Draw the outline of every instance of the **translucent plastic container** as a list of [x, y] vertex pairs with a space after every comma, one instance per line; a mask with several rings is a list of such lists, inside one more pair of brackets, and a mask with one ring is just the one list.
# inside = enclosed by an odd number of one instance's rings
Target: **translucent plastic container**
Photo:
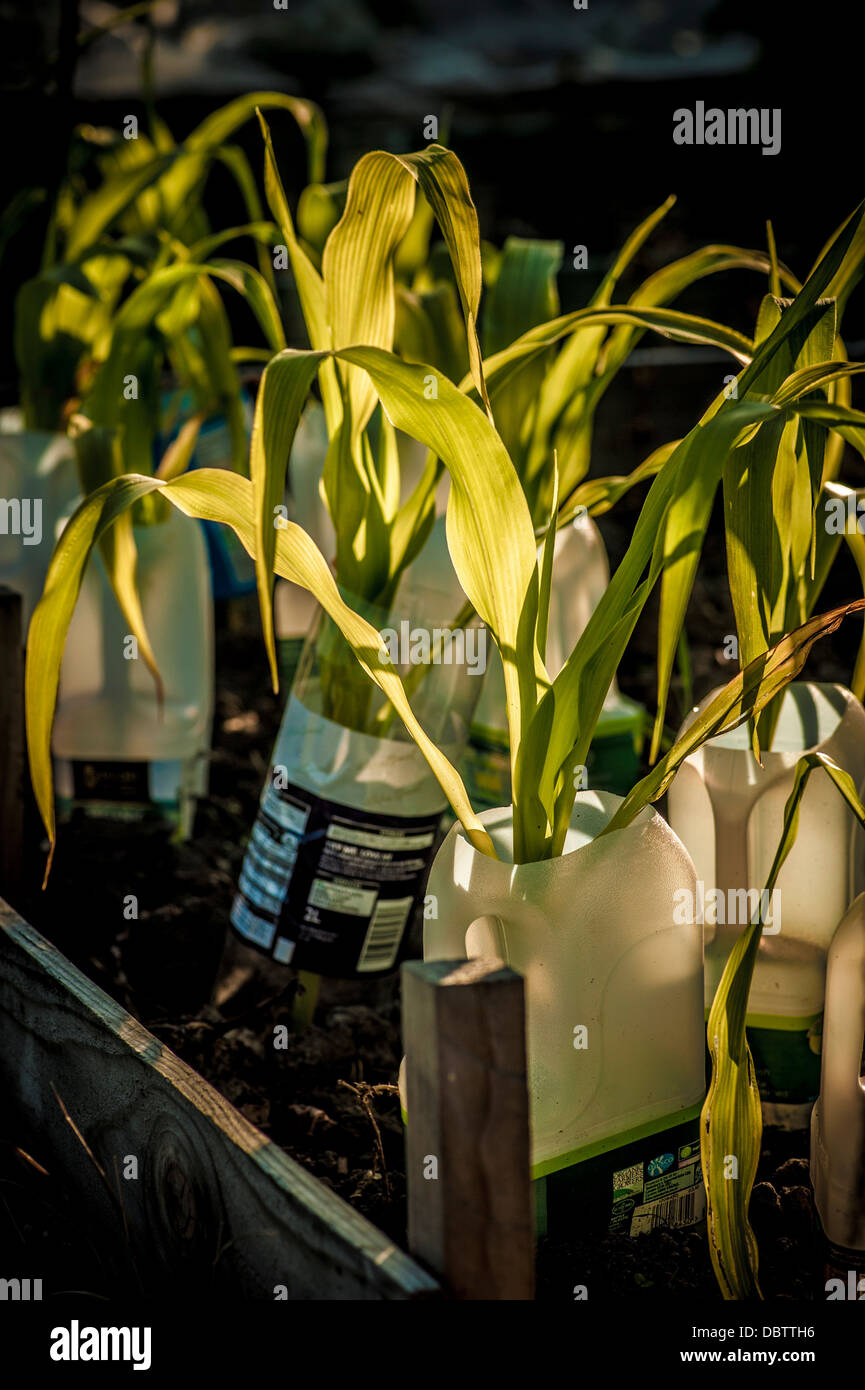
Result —
[[[860, 792], [865, 786], [865, 711], [852, 694], [841, 686], [795, 683], [786, 690], [771, 751], [764, 751], [762, 770], [749, 749], [747, 724], [704, 745], [682, 765], [668, 793], [669, 821], [692, 855], [705, 899], [717, 888], [714, 907], [705, 913], [705, 1006], [711, 1003], [731, 948], [750, 918], [754, 900], [739, 890], [763, 890], [782, 832], [784, 804], [792, 788], [796, 762], [806, 751], [823, 750], [850, 773]], [[791, 1128], [806, 1127], [817, 1092], [826, 956], [836, 925], [854, 896], [865, 886], [865, 835], [830, 780], [818, 770], [812, 774], [801, 803], [798, 838], [779, 875], [774, 903], [769, 905], [772, 925], [762, 936], [749, 1000], [748, 1027], [767, 1122]]]
[[142, 658], [133, 656], [126, 625], [109, 584], [98, 552], [94, 552], [84, 578], [66, 644], [53, 737], [59, 806], [66, 813], [76, 807], [88, 813], [134, 818], [155, 810], [178, 824], [184, 834], [190, 830], [195, 798], [206, 792], [213, 705], [213, 621], [211, 587], [204, 537], [198, 523], [171, 510], [164, 521], [135, 527], [139, 584], [145, 623], [166, 690], [162, 711], [157, 703], [154, 681]]
[[[858, 1270], [865, 1270], [865, 1061], [865, 894], [858, 896], [837, 929], [828, 952], [820, 1093], [811, 1120], [811, 1173], [816, 1207], [825, 1236], [835, 1249], [835, 1263], [841, 1267], [852, 1263]], [[855, 1260], [845, 1260], [846, 1252], [856, 1252]]]
[[39, 431], [25, 431], [20, 428], [21, 416], [17, 410], [0, 411], [0, 505], [12, 503], [14, 508], [4, 507], [0, 520], [6, 531], [0, 530], [0, 582], [21, 593], [23, 602], [22, 620], [25, 631], [42, 591], [59, 526], [79, 498], [80, 491], [72, 444], [65, 435]]
[[[281, 726], [259, 812], [248, 845], [231, 919], [241, 939], [278, 964], [331, 976], [353, 977], [387, 973], [396, 963], [409, 922], [422, 904], [428, 870], [437, 846], [446, 799], [418, 749], [378, 688], [363, 674], [350, 650], [330, 620], [320, 616], [307, 642]], [[388, 637], [394, 668], [412, 688], [412, 706], [423, 727], [452, 761], [459, 758], [480, 684], [467, 662], [415, 663], [411, 658], [412, 636], [450, 627], [450, 614], [442, 620], [440, 593], [408, 593], [393, 613], [381, 613], [349, 598]], [[474, 640], [487, 636], [474, 629]]]
[[[215, 522], [201, 522], [206, 537], [214, 597], [218, 599], [237, 598], [254, 591], [256, 586], [254, 562], [239, 539], [230, 528]], [[230, 432], [224, 417], [214, 417], [202, 426], [191, 465], [192, 469], [203, 468], [221, 468], [234, 471]], [[253, 411], [251, 403], [245, 393], [242, 398], [245, 412], [248, 439], [251, 435]]]
[[[289, 461], [286, 498], [289, 519], [301, 526], [312, 538], [326, 559], [332, 562], [336, 549], [335, 531], [320, 486], [328, 444], [327, 428], [323, 408], [313, 399], [306, 406], [297, 429]], [[284, 579], [278, 579], [274, 590], [274, 619], [278, 648], [281, 682], [290, 686], [306, 638], [317, 611], [317, 604], [308, 591]], [[440, 592], [456, 593], [457, 597], [451, 618], [455, 617], [464, 597], [454, 574], [444, 535], [443, 514], [440, 527], [443, 546], [425, 547], [425, 551], [436, 557], [431, 565], [415, 568], [402, 581], [414, 589], [430, 588]], [[397, 434], [404, 499], [419, 480], [427, 455], [426, 448], [404, 434]]]
[[688, 1224], [702, 1215], [703, 1201], [699, 1163], [698, 1114], [705, 1093], [701, 931], [698, 926], [673, 921], [674, 892], [695, 887], [696, 875], [686, 850], [662, 818], [647, 807], [627, 829], [596, 839], [622, 800], [609, 792], [578, 792], [563, 855], [548, 861], [512, 865], [512, 808], [488, 810], [481, 817], [500, 855], [497, 861], [474, 849], [459, 826], [453, 827], [435, 859], [427, 892], [436, 914], [424, 922], [424, 959], [431, 960], [497, 956], [524, 975], [534, 1178], [545, 1178], [546, 1219], [552, 1227], [566, 1215], [632, 1235], [660, 1224]]

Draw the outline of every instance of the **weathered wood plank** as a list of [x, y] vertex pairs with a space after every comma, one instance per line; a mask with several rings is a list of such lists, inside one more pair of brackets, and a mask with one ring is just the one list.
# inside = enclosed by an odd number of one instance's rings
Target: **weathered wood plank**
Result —
[[23, 795], [24, 762], [23, 664], [22, 603], [20, 594], [0, 584], [0, 893], [14, 897], [19, 889], [23, 843], [24, 800]]
[[523, 978], [497, 960], [477, 960], [409, 962], [402, 969], [403, 1031], [406, 1057], [407, 1153], [410, 1251], [440, 1275], [448, 1289], [460, 1299], [532, 1299], [534, 1292], [534, 1224], [530, 1179], [529, 1112], [525, 1054]]
[[[6, 1129], [17, 1120], [23, 1133], [38, 1134], [40, 1162], [46, 1155], [80, 1195], [83, 1213], [104, 1244], [107, 1264], [134, 1264], [143, 1294], [152, 1297], [223, 1295], [273, 1300], [282, 1286], [288, 1299], [411, 1299], [437, 1296], [437, 1282], [383, 1234], [274, 1145], [198, 1075], [75, 968], [61, 953], [0, 900], [0, 1076]], [[107, 1176], [107, 1184], [61, 1111], [58, 1096]], [[123, 1178], [130, 1157], [137, 1160], [138, 1178]]]

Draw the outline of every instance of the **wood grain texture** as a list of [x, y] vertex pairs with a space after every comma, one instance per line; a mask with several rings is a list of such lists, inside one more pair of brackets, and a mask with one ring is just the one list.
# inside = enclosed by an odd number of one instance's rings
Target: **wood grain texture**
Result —
[[[148, 1297], [189, 1298], [217, 1295], [271, 1300], [282, 1285], [289, 1299], [408, 1299], [436, 1297], [437, 1282], [383, 1234], [274, 1145], [198, 1075], [75, 968], [69, 961], [0, 900], [0, 1074], [4, 1128], [36, 1139], [40, 1161], [63, 1174], [76, 1193], [108, 1267], [126, 1280], [130, 1266], [141, 1293]], [[128, 1155], [138, 1159], [138, 1179], [123, 1178]], [[92, 1153], [91, 1157], [63, 1113], [61, 1102]]]
[[410, 962], [403, 966], [403, 1027], [406, 1058], [407, 1154], [410, 1250], [441, 1277], [453, 1296], [463, 1299], [531, 1299], [534, 1294], [534, 1221], [530, 1186], [529, 1107], [526, 1072], [523, 980], [498, 960]]
[[22, 603], [20, 594], [0, 584], [0, 892], [13, 898], [19, 889], [23, 844], [24, 719], [23, 706], [24, 673], [23, 662]]

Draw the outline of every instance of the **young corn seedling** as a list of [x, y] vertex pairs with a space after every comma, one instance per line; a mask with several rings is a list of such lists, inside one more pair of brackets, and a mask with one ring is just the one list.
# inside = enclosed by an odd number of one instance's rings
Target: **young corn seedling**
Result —
[[[865, 238], [858, 230], [817, 303], [803, 297], [798, 281], [785, 271], [786, 284], [796, 292], [795, 298], [781, 298], [780, 276], [770, 230], [772, 291], [762, 302], [754, 343], [770, 343], [778, 323], [787, 320], [791, 327], [780, 348], [763, 359], [761, 353], [709, 408], [708, 416], [725, 407], [729, 399], [767, 399], [780, 407], [799, 402], [796, 418], [775, 413], [730, 453], [722, 474], [728, 572], [742, 666], [748, 664], [813, 611], [845, 534], [860, 572], [864, 573], [862, 535], [856, 526], [831, 527], [825, 523], [834, 510], [843, 512], [856, 493], [837, 481], [845, 442], [862, 453], [862, 436], [856, 418], [844, 414], [850, 399], [850, 379], [865, 370], [862, 364], [849, 363], [840, 331], [845, 304], [863, 272]], [[683, 496], [671, 520], [665, 549], [671, 561], [662, 578], [658, 650], [658, 707], [651, 756], [659, 746], [674, 659], [718, 480], [714, 477], [696, 482], [689, 499]], [[772, 706], [754, 731], [754, 751], [770, 746], [779, 708]], [[825, 265], [851, 222], [835, 232], [811, 273], [809, 284]], [[851, 687], [860, 699], [865, 689], [865, 655], [861, 649]]]

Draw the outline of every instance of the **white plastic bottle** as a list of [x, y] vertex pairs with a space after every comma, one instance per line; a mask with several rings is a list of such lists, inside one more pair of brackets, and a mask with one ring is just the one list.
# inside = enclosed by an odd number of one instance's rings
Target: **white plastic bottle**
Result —
[[194, 811], [194, 799], [206, 792], [213, 705], [213, 609], [205, 542], [199, 523], [163, 506], [166, 519], [135, 527], [139, 588], [146, 627], [165, 688], [164, 707], [158, 707], [154, 682], [127, 628], [96, 551], [86, 572], [67, 639], [53, 737], [59, 810], [67, 815], [75, 806], [87, 813], [134, 819], [154, 809], [188, 835]]
[[[434, 861], [427, 892], [436, 909], [424, 922], [424, 959], [433, 960], [498, 956], [524, 976], [532, 1138], [532, 1174], [538, 1180], [540, 1229], [584, 1232], [591, 1228], [635, 1236], [658, 1225], [689, 1225], [705, 1211], [699, 1159], [699, 1113], [705, 1091], [701, 931], [697, 925], [673, 921], [674, 891], [695, 888], [695, 871], [685, 848], [658, 814], [646, 807], [630, 826], [610, 836], [598, 837], [622, 799], [607, 792], [578, 792], [562, 856], [513, 866], [512, 808], [491, 809], [480, 816], [500, 855], [497, 861], [473, 848], [459, 824], [453, 827]], [[407, 1096], [407, 1122], [411, 1125], [411, 1095]]]
[[[751, 754], [747, 724], [703, 745], [681, 767], [668, 793], [668, 820], [693, 857], [701, 890], [705, 936], [705, 997], [709, 1008], [731, 949], [751, 917], [757, 895], [764, 887], [781, 835], [785, 802], [792, 790], [796, 762], [809, 750], [824, 751], [851, 774], [860, 792], [865, 782], [865, 709], [844, 687], [800, 682], [786, 689], [771, 749], [762, 751], [762, 769]], [[760, 944], [748, 1005], [748, 1031], [762, 1097], [765, 1122], [790, 1129], [807, 1127], [818, 1084], [826, 956], [836, 925], [854, 896], [865, 887], [865, 835], [830, 780], [818, 770], [812, 774], [801, 802], [797, 840], [781, 870]]]
[[865, 1047], [865, 893], [856, 898], [836, 931], [828, 952], [820, 1092], [811, 1119], [811, 1173], [816, 1207], [828, 1246], [826, 1294], [834, 1298], [865, 1299], [865, 1086], [863, 1054]]
[[[439, 840], [446, 798], [425, 759], [385, 697], [361, 671], [354, 656], [329, 619], [320, 616], [310, 634], [284, 714], [256, 822], [250, 835], [231, 919], [238, 936], [275, 964], [335, 977], [380, 975], [394, 968], [410, 921], [422, 904], [427, 874]], [[445, 596], [435, 589], [401, 589], [393, 613], [377, 612], [354, 601], [390, 645], [392, 668], [413, 686], [411, 704], [423, 728], [453, 763], [461, 753], [480, 685], [474, 644], [485, 632], [462, 633], [445, 660], [436, 660], [431, 639], [452, 623]]]
[[[255, 591], [255, 569], [253, 560], [231, 528], [215, 522], [202, 522], [207, 544], [214, 597], [218, 599], [237, 598]], [[199, 434], [191, 468], [218, 468], [234, 471], [230, 432], [223, 416], [205, 421]], [[248, 439], [252, 436], [253, 405], [245, 390], [241, 397]]]

